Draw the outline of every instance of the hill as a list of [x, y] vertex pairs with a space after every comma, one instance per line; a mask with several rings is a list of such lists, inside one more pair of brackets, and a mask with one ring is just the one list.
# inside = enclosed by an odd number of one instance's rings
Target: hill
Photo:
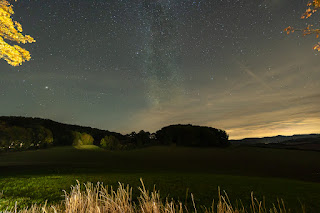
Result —
[[113, 135], [121, 140], [125, 138], [124, 136], [119, 133], [112, 132], [89, 127], [85, 127], [77, 125], [64, 124], [47, 119], [25, 117], [3, 116], [0, 119], [0, 147], [5, 148], [6, 143], [10, 142], [8, 149], [15, 149], [19, 147], [27, 149], [31, 146], [40, 148], [52, 145], [56, 146], [63, 145], [72, 145], [76, 137], [76, 132], [83, 133], [87, 133], [93, 137], [92, 144], [99, 144], [101, 139], [106, 135]]
[[0, 151], [13, 151], [45, 148], [49, 146], [64, 146], [95, 145], [110, 150], [124, 150], [155, 145], [169, 145], [174, 144], [178, 146], [224, 147], [229, 145], [228, 138], [228, 134], [223, 130], [210, 127], [200, 126], [195, 126], [190, 124], [184, 125], [173, 125], [165, 127], [153, 134], [142, 130], [137, 133], [135, 132], [125, 135], [118, 133], [100, 129], [60, 123], [48, 119], [7, 116], [2, 116], [0, 119]]
[[231, 140], [230, 143], [234, 145], [241, 146], [254, 146], [264, 148], [268, 148], [289, 149], [303, 150], [316, 151], [320, 151], [320, 134], [302, 134], [304, 135], [283, 136], [279, 135], [279, 136], [270, 137], [258, 138], [247, 138], [240, 140]]
[[271, 137], [255, 138], [246, 138], [238, 140], [231, 140], [229, 141], [233, 144], [261, 144], [278, 143], [295, 140], [302, 140], [314, 138], [320, 138], [320, 134], [296, 134], [298, 135], [286, 136], [280, 135]]

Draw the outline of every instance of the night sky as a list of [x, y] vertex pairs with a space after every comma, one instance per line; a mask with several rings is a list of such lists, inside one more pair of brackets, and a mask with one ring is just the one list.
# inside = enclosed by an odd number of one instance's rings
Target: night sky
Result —
[[304, 28], [307, 24], [318, 24], [320, 14], [316, 14], [308, 20], [300, 20], [301, 13], [305, 12], [307, 1], [302, 0], [138, 0], [20, 0], [13, 3], [15, 12], [13, 19], [21, 23], [25, 32], [36, 39], [37, 43], [22, 45], [31, 52], [32, 59], [19, 67], [12, 67], [3, 60], [0, 61], [0, 115], [14, 115], [46, 118], [61, 122], [94, 127], [124, 133], [128, 133], [142, 129], [153, 132], [167, 125], [180, 123], [210, 126], [227, 130], [231, 139], [279, 135], [287, 135], [320, 132], [320, 54], [311, 48], [318, 42], [315, 36], [302, 37], [299, 33], [287, 35], [281, 31], [289, 26]]

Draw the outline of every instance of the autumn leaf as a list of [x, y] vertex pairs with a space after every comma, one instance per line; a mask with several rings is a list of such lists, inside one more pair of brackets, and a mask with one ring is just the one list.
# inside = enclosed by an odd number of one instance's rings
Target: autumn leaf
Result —
[[[312, 34], [316, 34], [316, 38], [319, 38], [320, 30], [320, 29], [315, 28], [314, 30], [313, 25], [308, 25], [306, 28], [302, 29], [294, 29], [294, 28], [290, 26], [284, 29], [284, 33], [285, 32], [288, 34], [292, 33], [296, 31], [302, 31], [302, 35], [304, 36]], [[320, 9], [320, 0], [313, 0], [313, 1], [308, 3], [307, 6], [308, 7], [305, 12], [306, 13], [302, 14], [301, 19], [306, 19], [310, 17], [316, 12]], [[318, 43], [312, 48], [315, 50], [320, 51], [320, 44]]]
[[6, 41], [12, 41], [18, 43], [26, 44], [27, 43], [31, 43], [35, 42], [35, 39], [28, 35], [23, 35], [22, 32], [23, 30], [21, 24], [13, 21], [11, 17], [14, 13], [12, 6], [7, 0], [0, 0], [0, 57], [7, 61], [7, 63], [13, 66], [18, 66], [22, 64], [22, 63], [31, 59], [30, 53], [23, 48], [17, 45], [11, 45]]

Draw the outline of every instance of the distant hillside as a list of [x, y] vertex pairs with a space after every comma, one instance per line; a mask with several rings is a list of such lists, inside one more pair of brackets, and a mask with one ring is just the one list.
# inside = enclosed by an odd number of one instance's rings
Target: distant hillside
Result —
[[283, 142], [277, 143], [272, 143], [264, 145], [264, 144], [260, 146], [264, 147], [263, 146], [270, 148], [279, 148], [292, 149], [305, 150], [320, 151], [320, 137], [310, 137], [308, 138], [301, 138], [289, 140]]
[[279, 143], [292, 140], [300, 140], [312, 138], [320, 138], [320, 134], [303, 134], [299, 135], [285, 136], [280, 135], [271, 137], [255, 138], [246, 138], [239, 140], [231, 140], [229, 141], [233, 144], [264, 144], [275, 143]]
[[26, 117], [4, 116], [0, 116], [0, 125], [10, 127], [14, 126], [21, 127], [29, 129], [35, 128], [41, 126], [51, 131], [53, 136], [53, 143], [56, 145], [72, 145], [73, 139], [72, 132], [84, 132], [89, 134], [95, 138], [94, 143], [99, 143], [102, 138], [106, 135], [113, 135], [120, 139], [124, 139], [124, 136], [122, 134], [94, 128], [75, 125], [65, 124], [54, 121], [48, 119], [36, 118]]
[[305, 150], [320, 151], [320, 134], [304, 134], [304, 135], [282, 136], [269, 137], [261, 138], [247, 138], [240, 140], [230, 140], [231, 144], [243, 146], [256, 146], [264, 148], [269, 148], [290, 149]]
[[210, 127], [196, 126], [190, 124], [186, 125], [173, 125], [165, 127], [153, 134], [142, 130], [137, 133], [135, 132], [125, 135], [118, 133], [100, 129], [60, 123], [47, 119], [25, 117], [3, 116], [0, 119], [0, 151], [19, 151], [23, 150], [45, 148], [49, 146], [62, 146], [96, 145], [109, 150], [123, 150], [154, 145], [167, 145], [174, 144], [178, 146], [224, 147], [229, 145], [227, 133], [223, 130]]

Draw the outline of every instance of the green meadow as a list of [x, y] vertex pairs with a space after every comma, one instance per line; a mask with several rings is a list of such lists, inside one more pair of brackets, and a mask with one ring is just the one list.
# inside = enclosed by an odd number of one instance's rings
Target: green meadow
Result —
[[63, 190], [70, 191], [70, 186], [75, 185], [77, 179], [80, 183], [93, 182], [101, 182], [105, 185], [116, 187], [119, 182], [133, 186], [133, 197], [138, 197], [138, 187], [142, 185], [138, 179], [142, 178], [147, 188], [151, 190], [155, 187], [160, 191], [161, 196], [175, 199], [191, 205], [190, 193], [193, 194], [196, 205], [201, 209], [201, 206], [211, 206], [213, 199], [218, 199], [218, 186], [222, 193], [226, 192], [232, 203], [246, 206], [250, 204], [251, 191], [258, 200], [265, 200], [267, 207], [271, 207], [272, 203], [277, 204], [278, 200], [283, 199], [286, 206], [292, 212], [301, 212], [303, 205], [307, 212], [320, 212], [320, 152], [233, 146], [226, 148], [206, 148], [164, 147], [153, 147], [128, 151], [107, 151], [94, 146], [84, 146], [80, 147], [58, 147], [41, 150], [6, 153], [0, 153], [0, 211], [16, 204], [21, 207], [29, 206], [34, 203], [58, 203], [65, 198]]

